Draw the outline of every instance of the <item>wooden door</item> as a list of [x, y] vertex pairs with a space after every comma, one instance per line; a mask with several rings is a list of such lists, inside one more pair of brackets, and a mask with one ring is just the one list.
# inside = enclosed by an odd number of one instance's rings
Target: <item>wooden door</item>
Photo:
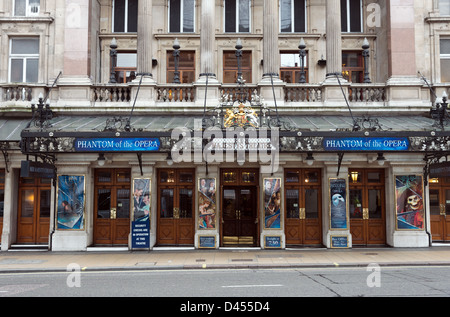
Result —
[[285, 223], [286, 245], [320, 245], [322, 240], [321, 227], [321, 215], [322, 211], [321, 204], [321, 181], [320, 170], [312, 169], [297, 170], [295, 169], [287, 169], [285, 173]]
[[166, 170], [158, 170], [158, 212], [157, 235], [157, 245], [194, 245], [194, 240], [195, 229], [194, 222], [194, 176], [195, 171], [191, 169], [174, 169]]
[[[429, 190], [430, 196], [430, 220], [432, 239], [434, 241], [441, 241], [443, 242], [450, 241], [450, 186], [444, 184], [444, 186], [437, 186], [436, 184], [432, 183]], [[440, 179], [439, 182], [443, 183], [445, 179]]]
[[222, 220], [223, 228], [223, 245], [245, 245], [252, 246], [256, 244], [257, 234], [256, 236], [257, 230], [256, 187], [252, 186], [242, 187], [227, 187], [229, 186], [223, 188], [223, 216]]
[[[351, 170], [349, 173], [349, 201], [350, 229], [352, 236], [352, 245], [383, 245], [386, 243], [385, 214], [385, 197], [384, 174], [384, 170], [379, 169], [375, 170]], [[353, 173], [354, 178], [350, 177]]]
[[21, 178], [19, 182], [18, 222], [17, 231], [17, 243], [21, 244], [25, 243], [30, 244], [48, 244], [50, 221], [51, 191], [51, 179]]
[[130, 171], [123, 169], [98, 169], [95, 173], [95, 190], [94, 207], [95, 211], [94, 232], [94, 245], [127, 245], [130, 231], [130, 216], [131, 186]]
[[259, 173], [259, 169], [221, 169], [221, 192], [222, 196], [221, 205], [221, 245], [226, 246], [259, 246], [259, 216], [258, 209]]

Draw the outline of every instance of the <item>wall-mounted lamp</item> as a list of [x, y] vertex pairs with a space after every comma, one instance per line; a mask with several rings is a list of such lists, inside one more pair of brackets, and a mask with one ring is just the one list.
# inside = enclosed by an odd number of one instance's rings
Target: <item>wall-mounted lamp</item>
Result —
[[314, 162], [314, 158], [311, 152], [308, 152], [306, 159], [306, 162], [308, 166], [312, 166]]
[[98, 157], [97, 162], [99, 166], [104, 166], [106, 161], [105, 158], [104, 154], [102, 153], [100, 153]]
[[383, 166], [386, 160], [384, 156], [383, 157], [383, 153], [378, 153], [377, 161], [380, 166]]
[[350, 174], [351, 178], [353, 183], [357, 183], [359, 174], [357, 171], [352, 171]]

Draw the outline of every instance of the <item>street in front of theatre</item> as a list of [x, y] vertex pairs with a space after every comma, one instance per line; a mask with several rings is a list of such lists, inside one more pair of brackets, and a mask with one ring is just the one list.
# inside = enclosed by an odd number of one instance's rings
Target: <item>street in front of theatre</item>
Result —
[[[314, 249], [261, 250], [253, 249], [186, 250], [118, 251], [61, 252], [13, 251], [0, 252], [0, 297], [11, 296], [102, 296], [129, 297], [144, 296], [185, 297], [265, 297], [270, 308], [270, 298], [285, 297], [385, 296], [432, 297], [450, 296], [450, 246], [438, 246], [425, 249], [421, 248], [358, 248], [342, 250]], [[202, 308], [198, 299], [189, 303], [187, 299], [170, 308], [181, 311]], [[225, 304], [215, 306], [215, 311], [225, 309]], [[230, 300], [228, 309], [233, 309], [233, 304]]]

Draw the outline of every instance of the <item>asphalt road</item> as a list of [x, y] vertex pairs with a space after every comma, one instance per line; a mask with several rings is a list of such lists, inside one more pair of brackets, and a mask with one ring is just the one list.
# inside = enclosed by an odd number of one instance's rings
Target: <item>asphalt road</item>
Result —
[[[173, 298], [172, 305], [167, 309], [174, 310], [192, 309], [207, 308], [196, 305], [213, 300], [220, 309], [225, 310], [225, 300], [244, 301], [244, 306], [235, 306], [236, 309], [258, 309], [255, 305], [246, 303], [255, 299], [264, 300], [270, 305], [271, 299], [279, 297], [380, 297], [450, 297], [450, 267], [439, 266], [423, 267], [376, 267], [307, 269], [221, 270], [174, 270], [81, 272], [77, 271], [53, 273], [0, 273], [0, 297], [129, 297], [148, 297]], [[227, 303], [228, 309], [232, 309], [232, 305]]]

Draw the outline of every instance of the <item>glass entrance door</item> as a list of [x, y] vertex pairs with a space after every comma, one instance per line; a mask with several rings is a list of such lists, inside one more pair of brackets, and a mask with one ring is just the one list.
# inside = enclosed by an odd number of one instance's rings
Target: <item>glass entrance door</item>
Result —
[[384, 177], [384, 170], [353, 170], [349, 171], [349, 202], [350, 224], [350, 229], [352, 236], [352, 244], [357, 245], [382, 245], [386, 243], [385, 232], [385, 200]]
[[169, 170], [159, 170], [158, 175], [158, 212], [157, 245], [193, 245], [195, 232], [194, 221], [194, 171], [190, 169], [189, 170], [179, 169], [171, 169]]
[[95, 175], [95, 200], [94, 205], [95, 209], [94, 236], [94, 245], [124, 245], [128, 244], [128, 237], [130, 230], [130, 201], [131, 197], [130, 186], [131, 183], [129, 170], [115, 169], [98, 169]]
[[306, 169], [300, 170], [290, 169], [285, 171], [285, 204], [286, 208], [285, 217], [285, 223], [286, 245], [321, 245], [321, 183], [320, 170]]
[[20, 178], [19, 185], [18, 223], [17, 232], [17, 243], [22, 244], [48, 244], [50, 221], [51, 191], [51, 179]]
[[247, 187], [224, 187], [223, 192], [223, 246], [236, 245], [234, 246], [243, 245], [252, 246], [256, 244], [256, 226], [257, 222], [256, 201], [256, 188], [252, 186]]

